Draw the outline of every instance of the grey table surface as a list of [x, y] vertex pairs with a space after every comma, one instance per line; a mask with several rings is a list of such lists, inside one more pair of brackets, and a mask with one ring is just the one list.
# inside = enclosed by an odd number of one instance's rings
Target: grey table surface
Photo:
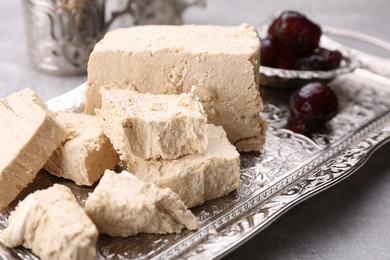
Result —
[[[390, 145], [385, 145], [371, 157], [363, 167], [346, 180], [297, 206], [284, 215], [267, 228], [225, 257], [229, 259], [390, 259], [390, 164], [389, 159]], [[292, 9], [302, 11], [318, 23], [350, 29], [390, 41], [390, 30], [389, 21], [390, 1], [386, 0], [331, 0], [325, 1], [303, 0], [289, 0], [267, 1], [245, 0], [240, 1], [228, 0], [208, 0], [206, 9], [190, 8], [184, 15], [184, 23], [235, 25], [245, 22], [258, 24], [277, 10]], [[34, 70], [28, 58], [22, 9], [22, 1], [9, 1], [1, 0], [0, 5], [0, 98], [26, 87], [32, 88], [46, 100], [68, 91], [85, 81], [87, 76], [63, 77], [50, 76]]]

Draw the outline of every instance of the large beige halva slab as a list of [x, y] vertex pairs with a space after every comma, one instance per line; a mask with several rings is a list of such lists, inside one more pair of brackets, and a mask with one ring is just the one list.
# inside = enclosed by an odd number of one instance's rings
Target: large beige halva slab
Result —
[[151, 183], [147, 183], [140, 180], [130, 173], [125, 170], [119, 174], [107, 169], [97, 187], [89, 196], [85, 204], [85, 209], [87, 213], [98, 228], [99, 232], [113, 236], [121, 236], [125, 237], [139, 233], [154, 233], [158, 234], [175, 233], [180, 233], [183, 228], [196, 229], [198, 226], [196, 217], [189, 211], [180, 199], [180, 197], [169, 189], [161, 189]]
[[0, 208], [6, 206], [15, 199], [20, 192], [32, 181], [48, 159], [65, 138], [65, 132], [62, 128], [55, 120], [53, 115], [47, 108], [44, 102], [30, 89], [26, 89], [12, 94], [8, 97], [4, 99], [0, 99], [0, 134], [1, 138], [0, 147]]
[[97, 181], [103, 174], [106, 169], [112, 169], [119, 161], [119, 157], [109, 140], [105, 135], [97, 117], [89, 115], [61, 112], [56, 115], [56, 119], [59, 125], [65, 129], [67, 137], [65, 141], [53, 154], [46, 163], [44, 167], [48, 172], [56, 176], [72, 180], [78, 185], [91, 185]]
[[259, 67], [260, 45], [258, 34], [253, 26], [245, 24], [240, 26], [232, 27], [191, 25], [173, 26], [140, 26], [112, 31], [108, 33], [95, 47], [90, 57], [88, 65], [88, 84], [86, 94], [86, 113], [93, 114], [101, 105], [100, 87], [110, 84], [123, 88], [129, 88], [141, 92], [147, 92], [155, 94], [176, 94], [190, 91], [193, 86], [202, 103], [210, 123], [223, 126], [230, 141], [241, 151], [250, 151], [259, 150], [264, 142], [266, 123], [260, 116], [262, 109], [262, 101], [258, 92], [259, 78]]
[[192, 94], [170, 95], [155, 95], [147, 93], [139, 93], [131, 90], [112, 88], [102, 88], [101, 90], [103, 103], [101, 109], [96, 111], [101, 121], [104, 131], [120, 154], [122, 160], [131, 160], [132, 157], [136, 156], [143, 159], [174, 159], [184, 155], [195, 153], [202, 153], [206, 150], [207, 144], [207, 119], [204, 113], [200, 102], [196, 101]]
[[76, 200], [70, 189], [62, 185], [57, 184], [45, 190], [39, 190], [29, 195], [22, 201], [18, 205], [10, 215], [9, 220], [9, 225], [4, 229], [2, 240], [5, 246], [10, 247], [23, 246], [30, 249], [42, 260], [62, 259], [77, 260], [81, 259], [90, 260], [96, 259], [96, 244], [98, 236], [98, 232], [96, 227], [88, 217]]

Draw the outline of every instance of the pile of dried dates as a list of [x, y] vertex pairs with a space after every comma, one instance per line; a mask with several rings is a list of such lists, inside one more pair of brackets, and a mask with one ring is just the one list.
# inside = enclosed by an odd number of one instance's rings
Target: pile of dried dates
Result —
[[283, 11], [271, 24], [268, 29], [268, 37], [261, 40], [262, 44], [261, 53], [261, 65], [274, 68], [298, 70], [305, 70], [328, 71], [339, 67], [344, 56], [338, 51], [334, 51], [319, 47], [319, 43], [322, 32], [321, 27], [316, 24], [303, 15], [295, 11]]

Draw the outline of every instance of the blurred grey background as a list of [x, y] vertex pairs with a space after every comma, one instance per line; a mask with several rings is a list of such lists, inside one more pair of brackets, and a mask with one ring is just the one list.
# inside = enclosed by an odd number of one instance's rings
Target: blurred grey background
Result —
[[[297, 206], [255, 237], [227, 256], [227, 259], [390, 259], [390, 164], [388, 160], [390, 152], [389, 144], [375, 154], [366, 165], [345, 181]], [[390, 42], [390, 29], [389, 22], [390, 0], [329, 0], [325, 1], [305, 0], [284, 0], [270, 1], [248, 0], [209, 0], [205, 8], [189, 8], [184, 15], [184, 23], [234, 25], [244, 23], [259, 24], [278, 10], [291, 9], [301, 11], [318, 23], [350, 29], [386, 40]], [[68, 91], [86, 81], [86, 76], [66, 77], [49, 76], [36, 71], [32, 68], [27, 53], [24, 23], [22, 13], [22, 1], [9, 1], [1, 0], [0, 5], [0, 98], [26, 87], [32, 88], [46, 100]]]

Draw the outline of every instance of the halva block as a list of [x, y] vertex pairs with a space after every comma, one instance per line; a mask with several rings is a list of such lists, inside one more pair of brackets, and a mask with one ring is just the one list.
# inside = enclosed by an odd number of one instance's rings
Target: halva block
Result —
[[139, 92], [148, 92], [154, 94], [178, 94], [189, 91], [194, 86], [208, 117], [208, 122], [217, 125], [223, 126], [227, 134], [228, 139], [241, 151], [258, 151], [265, 141], [266, 123], [260, 115], [262, 108], [262, 101], [258, 90], [259, 82], [259, 71], [260, 41], [256, 30], [252, 25], [244, 24], [236, 27], [210, 26], [204, 25], [160, 26], [153, 25], [133, 27], [111, 31], [96, 45], [90, 57], [88, 65], [88, 79], [86, 95], [86, 113], [94, 114], [95, 109], [101, 106], [100, 87], [110, 84], [123, 88], [134, 89]]
[[240, 183], [240, 163], [239, 154], [234, 146], [230, 144], [222, 127], [218, 126], [208, 125], [208, 146], [204, 154], [194, 154], [181, 157], [175, 160], [144, 160], [135, 157], [131, 160], [127, 161], [127, 168], [135, 174], [140, 179], [144, 181], [151, 182], [162, 188], [169, 188], [180, 196], [188, 208], [199, 205], [208, 200], [214, 199], [225, 195], [238, 188]]
[[107, 170], [100, 181], [94, 192], [90, 194], [86, 202], [85, 207], [86, 212], [98, 228], [100, 232], [112, 236], [120, 236], [124, 237], [141, 233], [155, 233], [159, 234], [174, 233], [180, 233], [183, 228], [194, 229], [198, 227], [197, 220], [180, 199], [180, 197], [169, 189], [161, 189], [151, 183], [146, 183], [138, 179], [126, 170], [119, 174], [109, 170]]
[[178, 95], [157, 95], [146, 93], [139, 93], [130, 90], [113, 88], [102, 88], [101, 90], [103, 103], [101, 109], [97, 112], [98, 116], [101, 120], [104, 131], [120, 154], [122, 160], [129, 160], [134, 156], [144, 159], [174, 159], [184, 155], [195, 153], [202, 153], [206, 150], [207, 144], [207, 119], [203, 111], [201, 103], [197, 101], [195, 96], [191, 93]]
[[45, 190], [39, 190], [29, 195], [22, 201], [18, 205], [9, 218], [9, 224], [4, 230], [2, 239], [5, 246], [10, 247], [22, 246], [32, 249], [32, 252], [43, 260], [60, 259], [72, 259], [76, 260], [81, 259], [96, 259], [96, 243], [98, 236], [98, 232], [95, 226], [77, 202], [70, 189], [62, 185], [57, 184]]
[[98, 118], [94, 116], [81, 114], [60, 112], [56, 115], [56, 119], [60, 126], [64, 128], [66, 132], [66, 140], [53, 154], [46, 163], [44, 167], [48, 172], [56, 176], [72, 180], [78, 185], [91, 185], [101, 177], [106, 169], [112, 169], [119, 161], [119, 157], [109, 140], [104, 134]]
[[1, 138], [0, 147], [0, 208], [6, 206], [17, 197], [17, 196], [29, 183], [33, 181], [39, 171], [48, 159], [65, 138], [65, 132], [55, 120], [53, 115], [48, 109], [43, 101], [30, 89], [26, 89], [12, 94], [4, 99], [0, 99], [0, 134]]

